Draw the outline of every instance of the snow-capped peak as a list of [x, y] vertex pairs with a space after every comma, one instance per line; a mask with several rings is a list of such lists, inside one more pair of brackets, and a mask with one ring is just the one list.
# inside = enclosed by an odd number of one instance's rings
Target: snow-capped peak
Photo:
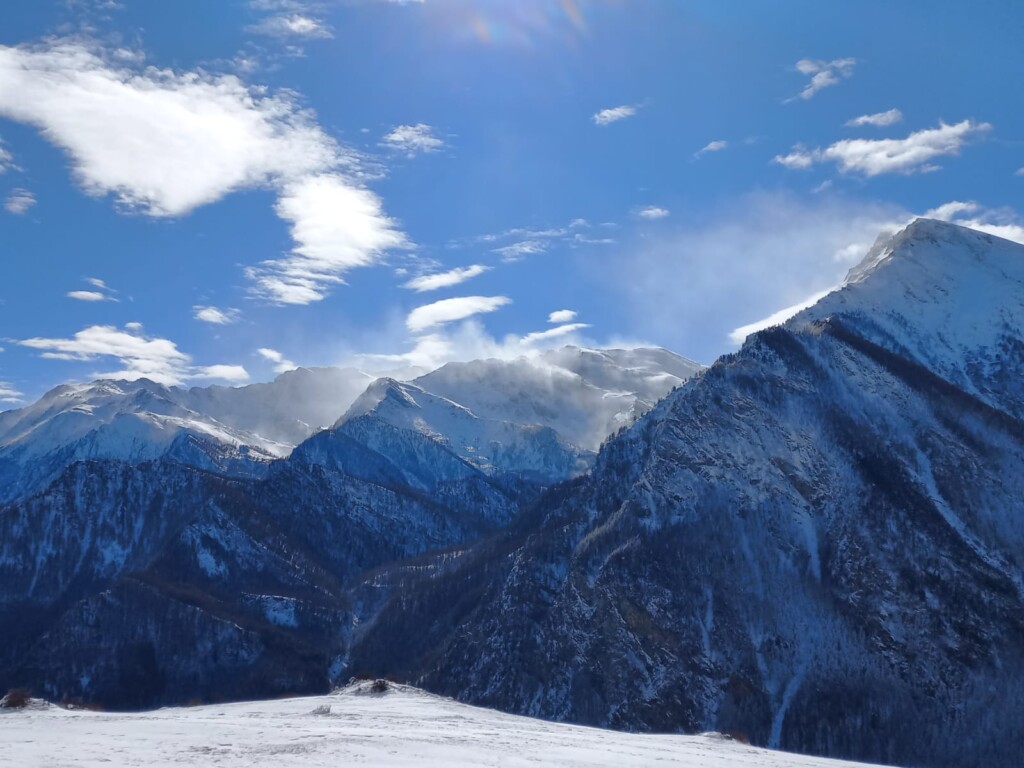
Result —
[[1016, 341], [1024, 324], [1024, 245], [946, 222], [920, 218], [884, 242], [876, 243], [862, 263], [851, 271], [844, 285], [786, 323], [788, 328], [798, 330], [833, 317], [869, 341], [911, 359], [993, 405], [1019, 414], [1023, 411], [1017, 387], [993, 395], [992, 377], [1015, 377], [1024, 371], [1024, 354]]

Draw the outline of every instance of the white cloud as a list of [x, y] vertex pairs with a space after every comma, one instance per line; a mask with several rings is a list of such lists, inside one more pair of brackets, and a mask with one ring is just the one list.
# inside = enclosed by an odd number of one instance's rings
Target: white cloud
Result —
[[14, 167], [13, 155], [5, 148], [2, 138], [0, 140], [0, 174], [3, 174]]
[[992, 129], [990, 124], [965, 120], [952, 125], [941, 123], [938, 128], [917, 131], [902, 139], [852, 139], [839, 141], [824, 149], [807, 149], [797, 145], [789, 154], [776, 156], [773, 161], [790, 168], [807, 168], [816, 163], [835, 162], [842, 173], [855, 172], [870, 177], [888, 173], [910, 174], [938, 170], [932, 161], [941, 156], [957, 155], [964, 144], [971, 138]]
[[857, 127], [869, 125], [879, 127], [889, 126], [901, 122], [903, 118], [902, 112], [897, 107], [889, 110], [877, 113], [863, 115], [850, 120], [845, 124], [850, 127]]
[[719, 152], [725, 149], [729, 146], [728, 141], [724, 140], [715, 140], [710, 142], [694, 154], [694, 158], [698, 158], [709, 153]]
[[636, 115], [638, 107], [630, 105], [622, 105], [617, 107], [604, 109], [591, 116], [594, 123], [600, 126], [604, 126], [632, 116]]
[[792, 169], [805, 169], [811, 167], [817, 158], [816, 154], [819, 150], [809, 150], [800, 144], [794, 146], [791, 152], [785, 155], [777, 155], [773, 158], [773, 162]]
[[324, 299], [331, 285], [343, 282], [343, 274], [351, 269], [375, 264], [386, 249], [406, 247], [406, 238], [393, 221], [383, 214], [380, 198], [368, 190], [352, 186], [335, 173], [306, 177], [285, 186], [276, 207], [277, 215], [291, 223], [291, 235], [297, 244], [289, 255], [246, 269], [247, 276], [254, 281], [252, 294], [278, 304], [306, 304]]
[[1024, 176], [1024, 167], [1022, 167], [1015, 172], [1015, 175], [1020, 176]]
[[41, 351], [41, 358], [72, 361], [93, 361], [111, 358], [116, 359], [120, 369], [108, 372], [92, 373], [93, 378], [110, 378], [132, 380], [144, 377], [168, 385], [178, 385], [189, 379], [206, 378], [221, 378], [231, 381], [240, 381], [240, 366], [218, 366], [192, 367], [190, 356], [179, 350], [174, 342], [167, 339], [145, 336], [137, 324], [128, 324], [122, 329], [112, 326], [91, 326], [83, 329], [70, 338], [47, 338], [37, 337], [16, 341], [19, 345]]
[[489, 268], [482, 265], [473, 265], [463, 268], [456, 268], [446, 272], [419, 276], [404, 283], [402, 287], [419, 292], [426, 292], [454, 286], [487, 272]]
[[[555, 332], [540, 331], [523, 335], [510, 334], [501, 339], [491, 336], [479, 321], [472, 318], [410, 339], [411, 348], [399, 354], [355, 354], [348, 357], [346, 364], [355, 364], [367, 370], [384, 371], [399, 366], [409, 366], [423, 370], [432, 370], [446, 363], [479, 359], [496, 359], [511, 360], [523, 357], [534, 357], [545, 350], [562, 346], [573, 341], [585, 346], [595, 346], [592, 341], [582, 338], [572, 339], [582, 328], [571, 330], [547, 329]], [[393, 340], [379, 340], [373, 348], [389, 348]]]
[[503, 260], [509, 262], [519, 261], [523, 256], [539, 254], [545, 252], [548, 246], [544, 243], [536, 240], [527, 240], [494, 249], [494, 252], [502, 256]]
[[577, 317], [578, 313], [573, 310], [564, 309], [555, 311], [549, 314], [548, 321], [549, 323], [556, 324], [568, 323], [572, 321]]
[[258, 23], [249, 27], [249, 31], [264, 35], [278, 37], [307, 38], [329, 38], [333, 37], [331, 30], [321, 20], [299, 13], [282, 14], [266, 17]]
[[561, 338], [592, 326], [585, 323], [571, 323], [562, 325], [546, 330], [529, 333], [522, 337], [521, 343], [529, 345]]
[[235, 383], [247, 381], [251, 378], [245, 367], [238, 365], [215, 365], [198, 368], [189, 377], [193, 379], [208, 379], [225, 381]]
[[820, 91], [825, 88], [838, 84], [842, 79], [846, 79], [852, 76], [857, 62], [855, 58], [842, 58], [829, 61], [804, 59], [797, 62], [795, 67], [798, 72], [810, 77], [808, 84], [795, 98], [809, 100]]
[[670, 211], [664, 208], [655, 206], [648, 206], [637, 211], [637, 215], [648, 220], [656, 220], [668, 217], [670, 215]]
[[[572, 246], [580, 244], [601, 244], [611, 242], [607, 239], [591, 239], [583, 233], [591, 228], [591, 224], [584, 218], [574, 218], [565, 226], [542, 229], [523, 227], [514, 227], [501, 232], [485, 234], [462, 240], [450, 241], [448, 246], [454, 248], [463, 247], [468, 244], [490, 244], [513, 239], [518, 242], [493, 250], [510, 261], [516, 261], [520, 256], [546, 252], [550, 243], [563, 243]], [[604, 227], [615, 225], [603, 224]]]
[[[4, 208], [10, 213], [17, 215], [23, 215], [32, 207], [36, 204], [36, 199], [33, 193], [27, 190], [18, 188], [13, 190], [8, 196], [4, 203]], [[2, 158], [0, 158], [0, 163], [2, 163]]]
[[76, 41], [58, 40], [34, 47], [0, 47], [0, 115], [39, 127], [44, 137], [69, 153], [80, 186], [91, 195], [113, 194], [121, 205], [151, 216], [180, 216], [240, 189], [269, 187], [281, 191], [276, 211], [291, 224], [297, 245], [291, 254], [248, 271], [256, 283], [254, 293], [279, 303], [306, 303], [321, 299], [349, 268], [375, 263], [382, 249], [404, 243], [404, 237], [383, 214], [379, 197], [348, 178], [357, 169], [358, 158], [319, 128], [311, 112], [300, 107], [294, 93], [247, 86], [236, 76], [147, 68]]
[[274, 369], [276, 373], [283, 373], [294, 369], [298, 367], [293, 361], [286, 359], [282, 353], [272, 348], [258, 348], [257, 353], [263, 358], [275, 364]]
[[4, 381], [0, 381], [0, 403], [16, 403], [21, 402], [23, 393], [17, 390], [11, 383]]
[[203, 306], [197, 305], [193, 307], [194, 318], [203, 322], [220, 325], [230, 324], [236, 322], [240, 316], [240, 310], [233, 308], [229, 308], [224, 310], [211, 306]]
[[445, 146], [444, 141], [435, 134], [432, 126], [421, 123], [413, 125], [401, 125], [396, 127], [385, 136], [381, 142], [383, 146], [411, 157], [421, 153], [435, 152]]
[[101, 57], [100, 53], [76, 42], [60, 41], [40, 47], [0, 47], [0, 115], [38, 126], [48, 140], [66, 150], [72, 158], [79, 181], [90, 194], [115, 194], [120, 202], [154, 216], [177, 216], [216, 200], [234, 190], [308, 174], [336, 164], [340, 149], [287, 94], [268, 95], [243, 84], [237, 77], [146, 68], [140, 72]]
[[947, 221], [1020, 243], [1024, 244], [1024, 219], [1011, 209], [987, 209], [975, 201], [952, 201], [925, 212], [924, 217]]
[[116, 300], [99, 291], [75, 290], [67, 293], [66, 296], [76, 300], [90, 302], [117, 301]]
[[74, 290], [66, 293], [66, 296], [76, 300], [90, 302], [101, 302], [106, 301], [117, 302], [116, 291], [107, 285], [103, 280], [93, 277], [88, 277], [83, 280], [97, 290]]
[[465, 319], [478, 314], [490, 313], [512, 302], [510, 298], [502, 296], [468, 296], [442, 300], [434, 303], [418, 307], [411, 311], [406, 320], [406, 326], [410, 331], [417, 333], [442, 324]]

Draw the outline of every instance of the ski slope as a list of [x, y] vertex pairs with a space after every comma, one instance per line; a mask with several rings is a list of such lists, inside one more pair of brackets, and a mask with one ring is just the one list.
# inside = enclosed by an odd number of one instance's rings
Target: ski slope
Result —
[[638, 735], [551, 723], [471, 707], [400, 685], [381, 695], [369, 692], [369, 683], [361, 683], [327, 696], [185, 708], [170, 708], [146, 713], [114, 714], [74, 711], [43, 705], [20, 711], [0, 711], [0, 741], [7, 765], [60, 767], [195, 765], [305, 767], [356, 765], [423, 768], [433, 766], [682, 766], [689, 768], [854, 768], [857, 764], [756, 749], [715, 734], [696, 736]]

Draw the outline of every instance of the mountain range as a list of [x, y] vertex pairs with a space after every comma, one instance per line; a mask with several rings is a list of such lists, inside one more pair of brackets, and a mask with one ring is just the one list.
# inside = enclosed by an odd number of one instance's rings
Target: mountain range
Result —
[[123, 707], [320, 690], [359, 671], [388, 674], [464, 701], [543, 718], [633, 731], [740, 732], [754, 744], [835, 757], [920, 766], [1016, 766], [1024, 727], [1024, 246], [950, 224], [919, 219], [895, 236], [881, 239], [840, 288], [780, 326], [761, 331], [707, 369], [662, 350], [558, 350], [527, 360], [451, 364], [407, 382], [335, 371], [333, 413], [285, 404], [273, 394], [282, 378], [258, 390], [173, 390], [142, 381], [58, 388], [27, 409], [0, 415], [0, 476], [8, 478], [0, 520], [0, 683]]

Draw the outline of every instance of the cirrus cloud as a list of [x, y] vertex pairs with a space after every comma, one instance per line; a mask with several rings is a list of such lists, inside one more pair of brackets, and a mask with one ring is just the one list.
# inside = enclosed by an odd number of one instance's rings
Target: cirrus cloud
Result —
[[616, 107], [603, 109], [593, 115], [592, 119], [594, 123], [600, 126], [605, 126], [610, 124], [636, 115], [638, 108], [632, 105], [622, 105]]
[[805, 59], [798, 61], [795, 66], [796, 71], [808, 76], [810, 80], [804, 89], [795, 97], [789, 101], [797, 99], [810, 100], [819, 92], [825, 88], [837, 85], [841, 80], [852, 77], [857, 60], [853, 58], [841, 58], [829, 61]]
[[[33, 193], [25, 189], [17, 188], [12, 191], [5, 200], [4, 205], [5, 210], [15, 215], [22, 215], [28, 212], [37, 202]], [[2, 165], [2, 158], [0, 158], [0, 165]]]
[[4, 381], [0, 381], [0, 403], [16, 403], [21, 402], [23, 393], [17, 390], [10, 382]]
[[423, 275], [413, 278], [404, 283], [402, 287], [419, 292], [426, 292], [454, 286], [480, 275], [490, 268], [482, 265], [472, 265], [464, 268], [456, 268], [446, 272]]
[[412, 309], [406, 320], [406, 326], [411, 332], [418, 333], [436, 326], [455, 321], [463, 320], [476, 315], [493, 312], [502, 307], [511, 303], [511, 299], [504, 296], [467, 296], [442, 300]]
[[902, 112], [897, 107], [889, 110], [877, 113], [861, 115], [848, 121], [845, 126], [852, 127], [871, 126], [882, 127], [892, 125], [901, 122], [903, 118]]
[[400, 125], [391, 130], [382, 140], [381, 145], [394, 151], [404, 154], [409, 158], [421, 153], [436, 152], [445, 146], [444, 141], [436, 135], [432, 126], [422, 123], [411, 125]]
[[233, 308], [224, 309], [224, 310], [211, 306], [202, 306], [198, 305], [193, 307], [193, 317], [197, 320], [207, 323], [218, 325], [232, 324], [238, 320], [240, 316], [240, 310]]
[[991, 130], [992, 125], [967, 119], [955, 124], [940, 123], [938, 128], [917, 131], [902, 139], [848, 139], [837, 142], [824, 149], [810, 149], [797, 145], [787, 155], [777, 155], [773, 161], [789, 168], [804, 169], [821, 162], [834, 162], [842, 173], [854, 172], [870, 177], [888, 173], [910, 174], [937, 170], [939, 166], [931, 162], [940, 156], [956, 156], [969, 139]]

